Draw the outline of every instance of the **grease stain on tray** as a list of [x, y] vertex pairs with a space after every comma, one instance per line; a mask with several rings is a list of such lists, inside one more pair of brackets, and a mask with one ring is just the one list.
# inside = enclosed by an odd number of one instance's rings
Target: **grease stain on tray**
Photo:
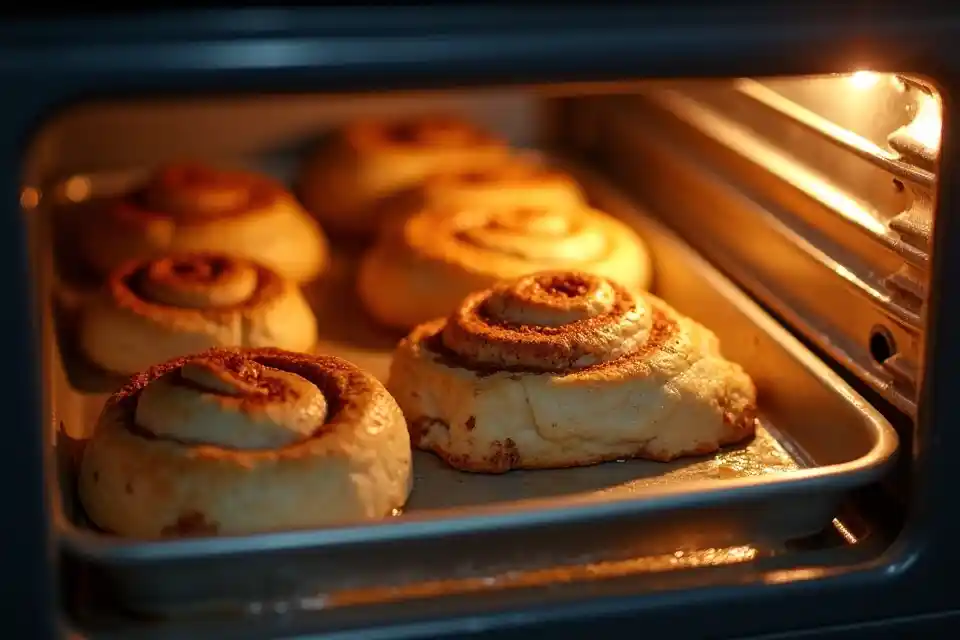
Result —
[[796, 461], [761, 422], [754, 439], [745, 444], [725, 449], [714, 455], [665, 463], [637, 460], [620, 461], [569, 469], [525, 471], [514, 471], [501, 475], [489, 475], [465, 473], [450, 468], [432, 454], [420, 452], [414, 453], [415, 475], [415, 489], [406, 508], [407, 512], [422, 510], [511, 502], [527, 499], [544, 499], [577, 496], [600, 496], [615, 498], [668, 484], [707, 480], [722, 480], [787, 472], [799, 468]]

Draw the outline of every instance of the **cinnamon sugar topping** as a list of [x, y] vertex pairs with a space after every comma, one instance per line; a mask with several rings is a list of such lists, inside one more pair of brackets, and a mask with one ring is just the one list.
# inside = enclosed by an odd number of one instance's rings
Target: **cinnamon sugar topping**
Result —
[[638, 300], [619, 285], [594, 275], [575, 272], [546, 272], [525, 277], [470, 296], [448, 320], [441, 332], [427, 341], [427, 348], [449, 363], [476, 371], [520, 371], [557, 372], [585, 369], [659, 348], [676, 329], [675, 323], [658, 309]]
[[195, 308], [205, 308], [233, 306], [248, 299], [255, 293], [258, 286], [258, 268], [248, 261], [223, 255], [186, 254], [163, 257], [145, 264], [134, 280], [136, 291], [143, 299], [172, 307]]
[[120, 268], [111, 276], [108, 287], [114, 303], [139, 315], [159, 318], [188, 313], [214, 314], [233, 313], [254, 308], [283, 293], [284, 287], [282, 278], [271, 270], [240, 258], [216, 254], [182, 254], [165, 256], [154, 260], [130, 263]]
[[200, 388], [231, 396], [248, 396], [259, 397], [264, 401], [280, 402], [295, 400], [299, 395], [296, 390], [284, 384], [282, 380], [265, 374], [266, 370], [262, 364], [238, 354], [231, 354], [226, 356], [199, 358], [186, 362], [180, 370], [180, 383], [196, 385]]
[[559, 295], [573, 298], [586, 295], [592, 288], [592, 284], [577, 274], [561, 274], [545, 277], [540, 283], [543, 290], [548, 294]]
[[[290, 352], [273, 348], [246, 349], [218, 348], [192, 356], [182, 357], [154, 367], [133, 377], [127, 385], [111, 398], [110, 403], [121, 410], [128, 430], [139, 437], [166, 440], [186, 445], [198, 442], [195, 438], [181, 436], [169, 430], [159, 433], [149, 425], [139, 423], [137, 417], [143, 394], [168, 380], [178, 386], [194, 387], [199, 392], [211, 393], [205, 379], [195, 383], [183, 375], [183, 368], [199, 361], [200, 376], [205, 368], [214, 370], [213, 376], [224, 374], [229, 380], [232, 376], [241, 384], [255, 388], [252, 394], [239, 397], [241, 411], [257, 409], [258, 405], [275, 405], [291, 400], [295, 403], [303, 400], [288, 394], [292, 391], [268, 379], [273, 373], [294, 374], [319, 390], [326, 404], [325, 412], [314, 420], [307, 437], [320, 437], [341, 423], [352, 424], [362, 419], [376, 392], [367, 375], [349, 363], [331, 356], [315, 356]], [[225, 448], [247, 448], [229, 445], [221, 443]], [[280, 444], [264, 448], [284, 448]], [[238, 397], [224, 394], [224, 398]]]
[[117, 213], [122, 217], [151, 216], [173, 216], [180, 224], [200, 223], [213, 218], [235, 215], [269, 206], [283, 193], [282, 187], [259, 175], [240, 171], [226, 171], [194, 163], [166, 165], [157, 169], [141, 189], [120, 200]]

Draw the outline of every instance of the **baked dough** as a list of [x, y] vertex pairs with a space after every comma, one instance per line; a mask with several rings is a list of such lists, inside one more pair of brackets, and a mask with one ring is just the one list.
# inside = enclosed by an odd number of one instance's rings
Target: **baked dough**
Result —
[[358, 296], [369, 314], [381, 324], [406, 330], [425, 321], [449, 314], [471, 292], [488, 287], [500, 280], [548, 269], [577, 269], [617, 279], [630, 289], [646, 289], [651, 282], [652, 267], [645, 244], [629, 227], [609, 215], [589, 207], [529, 208], [449, 208], [441, 206], [428, 206], [385, 227], [377, 242], [362, 259], [358, 275]]
[[374, 377], [338, 357], [297, 354], [275, 349], [239, 350], [219, 349], [167, 362], [138, 375], [108, 400], [82, 458], [78, 482], [80, 499], [89, 518], [102, 529], [118, 535], [142, 538], [177, 536], [246, 534], [316, 527], [387, 516], [404, 505], [411, 487], [411, 452], [407, 428], [396, 402]]
[[511, 152], [507, 142], [455, 116], [434, 114], [393, 121], [359, 120], [348, 124], [332, 136], [305, 165], [299, 181], [298, 192], [304, 205], [329, 229], [345, 234], [367, 236], [374, 234], [379, 225], [383, 200], [437, 172], [496, 166], [507, 160]]
[[316, 319], [297, 285], [265, 267], [244, 259], [216, 254], [182, 254], [141, 262], [130, 262], [112, 273], [102, 293], [91, 300], [81, 312], [79, 327], [79, 345], [89, 360], [106, 370], [128, 375], [169, 359], [215, 347], [278, 347], [295, 351], [312, 350], [317, 338]]
[[378, 217], [393, 225], [411, 214], [428, 207], [454, 209], [475, 208], [492, 209], [533, 209], [556, 210], [583, 208], [586, 204], [586, 199], [576, 180], [564, 172], [518, 155], [499, 164], [483, 167], [441, 171], [383, 201], [382, 212]]
[[168, 253], [215, 252], [245, 257], [270, 267], [285, 277], [301, 282], [313, 279], [322, 272], [328, 261], [328, 244], [318, 224], [279, 183], [259, 174], [237, 171], [224, 171], [196, 164], [175, 164], [159, 168], [142, 187], [91, 208], [89, 224], [81, 226], [84, 257], [103, 275], [129, 260], [159, 257]]
[[510, 281], [469, 296], [451, 316], [419, 326], [397, 346], [387, 385], [406, 415], [414, 446], [437, 453], [451, 466], [468, 471], [498, 473], [513, 469], [560, 468], [628, 458], [668, 461], [681, 456], [706, 454], [754, 435], [756, 418], [756, 391], [745, 370], [721, 357], [717, 336], [650, 294], [634, 295], [612, 281], [582, 272], [545, 272]]

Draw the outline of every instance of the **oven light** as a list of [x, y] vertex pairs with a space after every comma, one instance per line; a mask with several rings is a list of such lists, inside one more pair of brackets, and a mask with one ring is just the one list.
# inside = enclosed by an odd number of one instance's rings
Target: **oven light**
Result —
[[87, 199], [90, 195], [92, 188], [89, 179], [84, 177], [73, 177], [66, 181], [63, 188], [63, 196], [70, 202], [78, 203]]
[[21, 208], [27, 211], [35, 209], [40, 204], [41, 194], [40, 190], [32, 187], [26, 187], [21, 191], [20, 200]]
[[917, 112], [912, 122], [905, 126], [902, 130], [904, 134], [931, 151], [937, 152], [940, 146], [942, 131], [941, 106], [937, 98], [927, 94], [918, 94]]
[[874, 87], [880, 81], [882, 74], [866, 70], [862, 71], [858, 71], [849, 76], [848, 79], [851, 85], [856, 89], [865, 90]]

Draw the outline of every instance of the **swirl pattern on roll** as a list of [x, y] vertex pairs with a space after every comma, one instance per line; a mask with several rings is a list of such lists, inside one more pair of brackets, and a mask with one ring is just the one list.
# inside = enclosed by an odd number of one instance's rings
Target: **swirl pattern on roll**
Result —
[[123, 415], [124, 425], [138, 436], [186, 445], [206, 445], [229, 452], [235, 451], [272, 457], [274, 451], [294, 448], [312, 438], [323, 436], [332, 421], [351, 418], [367, 410], [358, 404], [370, 391], [370, 380], [364, 375], [344, 375], [344, 361], [330, 356], [313, 356], [267, 348], [263, 349], [215, 349], [160, 365], [134, 377], [115, 399]]
[[468, 167], [438, 172], [426, 178], [422, 182], [383, 201], [381, 217], [394, 227], [408, 216], [426, 208], [454, 209], [557, 210], [582, 208], [588, 204], [578, 184], [570, 175], [539, 162], [517, 157], [495, 165], [480, 167]]
[[304, 205], [326, 225], [343, 233], [368, 236], [376, 234], [386, 210], [383, 206], [404, 190], [419, 184], [425, 179], [436, 174], [488, 168], [502, 164], [510, 159], [510, 150], [506, 142], [472, 123], [450, 115], [428, 114], [393, 120], [361, 120], [348, 123], [326, 142], [305, 165], [298, 182], [298, 192]]
[[130, 374], [167, 359], [216, 346], [259, 347], [274, 346], [298, 351], [311, 349], [316, 341], [316, 320], [299, 288], [269, 268], [236, 256], [194, 253], [170, 255], [153, 260], [132, 262], [117, 269], [110, 277], [105, 294], [92, 301], [82, 313], [79, 335], [80, 345], [92, 362], [109, 371]]
[[576, 466], [629, 457], [667, 461], [684, 455], [703, 455], [754, 434], [756, 414], [756, 389], [743, 368], [721, 356], [718, 339], [709, 330], [648, 293], [633, 292], [611, 280], [590, 273], [564, 270], [529, 274], [468, 295], [449, 316], [419, 325], [398, 345], [392, 361], [388, 385], [408, 418], [414, 446], [437, 453], [450, 465], [467, 471], [502, 472], [518, 468], [550, 468]]
[[143, 188], [124, 202], [131, 212], [142, 212], [148, 215], [152, 212], [170, 215], [186, 223], [233, 215], [262, 207], [283, 196], [283, 188], [267, 178], [247, 172], [218, 170], [199, 164], [176, 164], [162, 167], [152, 174]]
[[410, 451], [405, 423], [393, 399], [373, 377], [337, 357], [297, 354], [276, 349], [236, 350], [218, 349], [164, 363], [138, 375], [108, 402], [81, 465], [81, 498], [94, 521], [107, 530], [123, 535], [155, 536], [239, 533], [322, 525], [357, 518], [380, 517], [403, 505], [410, 488]]
[[599, 211], [585, 207], [526, 208], [506, 207], [447, 208], [437, 206], [426, 208], [406, 217], [384, 232], [362, 263], [358, 283], [360, 296], [370, 313], [383, 324], [408, 328], [432, 318], [450, 313], [465, 296], [501, 280], [550, 269], [574, 269], [605, 277], [616, 277], [630, 290], [644, 290], [651, 281], [651, 264], [644, 243], [623, 223]]
[[436, 223], [434, 230], [442, 239], [445, 235], [448, 239], [444, 244], [422, 244], [426, 253], [435, 248], [441, 257], [449, 249], [462, 249], [495, 257], [519, 259], [544, 266], [552, 264], [588, 263], [601, 259], [608, 253], [611, 239], [601, 224], [586, 210], [554, 210], [534, 208], [500, 210], [465, 211], [443, 216], [421, 216], [412, 222], [407, 236], [411, 243], [418, 241], [426, 223]]
[[159, 257], [168, 253], [200, 252], [222, 252], [255, 260], [294, 280], [303, 281], [316, 276], [327, 263], [327, 244], [322, 231], [282, 185], [268, 177], [251, 172], [223, 170], [196, 163], [163, 165], [148, 176], [143, 184], [127, 193], [108, 200], [93, 210], [91, 222], [80, 236], [88, 261], [102, 272], [110, 272], [125, 261]]
[[453, 115], [440, 113], [395, 120], [358, 120], [347, 125], [344, 130], [344, 136], [350, 145], [357, 149], [362, 149], [392, 147], [405, 150], [416, 149], [426, 149], [432, 151], [443, 149], [467, 149], [490, 144], [501, 144], [497, 138], [481, 128]]
[[155, 382], [142, 391], [136, 408], [135, 425], [156, 437], [170, 439], [185, 443], [204, 444], [244, 450], [269, 449], [290, 446], [314, 435], [325, 422], [327, 403], [322, 392], [310, 381], [294, 373], [262, 365], [254, 359], [246, 359], [237, 353], [224, 357], [195, 359], [184, 363], [176, 376]]
[[265, 300], [277, 295], [283, 287], [282, 278], [271, 270], [245, 259], [219, 254], [183, 254], [166, 256], [152, 261], [132, 263], [114, 274], [109, 283], [113, 297], [120, 305], [145, 314], [175, 309], [188, 313], [192, 310], [208, 313], [241, 311], [246, 308], [255, 308]]
[[638, 307], [633, 296], [620, 285], [587, 273], [554, 272], [531, 275], [514, 282], [468, 296], [446, 322], [440, 338], [444, 348], [464, 360], [482, 367], [496, 367], [502, 370], [560, 372], [609, 362], [634, 351], [645, 341], [652, 319], [651, 312]]

